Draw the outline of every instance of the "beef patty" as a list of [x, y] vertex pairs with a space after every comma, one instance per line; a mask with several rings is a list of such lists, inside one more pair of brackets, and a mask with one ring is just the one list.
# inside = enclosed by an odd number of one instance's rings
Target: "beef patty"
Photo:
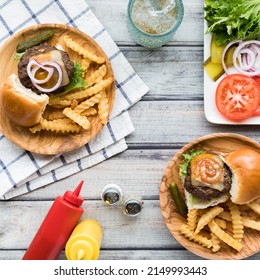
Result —
[[232, 176], [231, 172], [229, 168], [225, 163], [224, 165], [224, 178], [223, 182], [224, 188], [222, 191], [205, 186], [193, 186], [191, 182], [191, 171], [190, 166], [188, 166], [187, 171], [187, 176], [185, 177], [184, 186], [185, 190], [190, 193], [195, 197], [204, 200], [209, 200], [213, 198], [218, 198], [229, 192], [232, 182]]
[[[53, 46], [48, 45], [47, 43], [44, 43], [37, 46], [28, 49], [22, 57], [18, 65], [18, 76], [23, 86], [32, 90], [37, 93], [41, 93], [32, 83], [30, 78], [27, 73], [27, 66], [29, 62], [30, 57], [41, 54], [49, 52], [53, 50], [57, 50], [57, 48]], [[65, 51], [59, 50], [62, 56], [62, 60], [63, 62], [68, 75], [70, 81], [74, 73], [74, 63], [70, 60], [69, 56]], [[52, 93], [56, 93], [62, 91], [65, 87], [61, 87], [54, 92]]]

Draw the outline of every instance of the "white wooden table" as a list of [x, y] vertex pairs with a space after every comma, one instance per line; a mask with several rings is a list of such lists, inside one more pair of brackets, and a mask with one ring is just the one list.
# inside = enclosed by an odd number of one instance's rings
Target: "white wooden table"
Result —
[[[260, 142], [260, 137], [257, 127], [247, 126], [232, 126], [214, 125], [207, 122], [204, 115], [203, 102], [203, 0], [184, 0], [185, 14], [182, 24], [172, 41], [167, 45], [156, 50], [149, 50], [135, 44], [130, 38], [127, 30], [126, 19], [127, 0], [87, 0], [96, 15], [102, 22], [136, 71], [150, 88], [150, 92], [137, 104], [131, 108], [130, 114], [136, 130], [127, 138], [128, 150], [92, 168], [13, 200], [0, 203], [0, 259], [21, 259], [24, 253], [55, 198], [69, 188], [76, 185], [84, 178], [85, 184], [82, 193], [85, 199], [83, 206], [85, 211], [82, 219], [93, 218], [100, 222], [104, 230], [104, 237], [101, 250], [100, 259], [201, 259], [183, 248], [172, 236], [164, 224], [159, 204], [159, 190], [162, 174], [168, 162], [178, 149], [195, 138], [211, 133], [222, 132], [230, 132], [242, 134]], [[109, 207], [103, 204], [100, 198], [100, 194], [103, 187], [107, 182], [114, 182], [120, 185], [125, 193], [130, 194], [141, 195], [144, 200], [144, 209], [140, 216], [129, 219], [117, 209]], [[260, 259], [259, 253], [249, 259]], [[66, 259], [63, 252], [60, 259]]]

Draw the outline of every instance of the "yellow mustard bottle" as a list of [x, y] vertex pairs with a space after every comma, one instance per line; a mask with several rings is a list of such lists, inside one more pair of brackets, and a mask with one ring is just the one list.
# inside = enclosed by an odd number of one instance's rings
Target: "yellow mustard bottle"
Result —
[[103, 237], [103, 233], [101, 225], [96, 221], [92, 219], [87, 219], [82, 221], [75, 227], [68, 240], [65, 247], [65, 252], [67, 260], [97, 260], [99, 256], [100, 250], [101, 245]]

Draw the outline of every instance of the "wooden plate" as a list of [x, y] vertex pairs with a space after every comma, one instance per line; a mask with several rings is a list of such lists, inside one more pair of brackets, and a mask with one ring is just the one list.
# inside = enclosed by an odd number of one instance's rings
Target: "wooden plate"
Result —
[[[208, 152], [223, 153], [223, 154], [243, 148], [250, 148], [260, 152], [260, 144], [256, 141], [242, 135], [226, 133], [218, 133], [216, 134], [207, 135], [190, 142], [177, 152], [169, 163], [163, 175], [160, 190], [160, 205], [163, 217], [166, 225], [176, 240], [185, 248], [195, 254], [203, 258], [210, 259], [241, 259], [246, 258], [260, 251], [260, 233], [256, 231], [245, 229], [245, 234], [242, 242], [243, 244], [243, 248], [239, 253], [229, 247], [222, 244], [223, 246], [220, 251], [216, 253], [212, 253], [210, 249], [204, 248], [202, 246], [190, 241], [181, 235], [180, 234], [178, 229], [181, 224], [187, 221], [177, 212], [176, 207], [170, 193], [169, 186], [172, 181], [175, 181], [183, 195], [183, 188], [178, 175], [179, 169], [179, 164], [182, 160], [182, 154], [189, 151], [191, 149], [202, 149]], [[245, 211], [243, 215], [254, 215], [247, 211]]]
[[[39, 133], [33, 134], [26, 128], [14, 125], [5, 115], [1, 109], [0, 112], [0, 129], [2, 132], [10, 141], [26, 150], [41, 154], [58, 154], [68, 152], [78, 148], [84, 145], [94, 138], [99, 133], [103, 126], [103, 125], [98, 117], [93, 117], [90, 119], [91, 125], [91, 129], [77, 134], [69, 134], [63, 135], [45, 131]], [[2, 84], [8, 77], [11, 73], [17, 74], [18, 62], [14, 58], [18, 42], [35, 35], [45, 30], [52, 30], [56, 33], [50, 43], [52, 45], [60, 44], [66, 52], [67, 51], [72, 61], [81, 61], [82, 57], [66, 48], [63, 42], [63, 36], [68, 35], [84, 46], [85, 48], [98, 56], [104, 57], [106, 61], [107, 71], [106, 77], [114, 77], [111, 65], [106, 55], [99, 45], [90, 37], [77, 29], [65, 25], [57, 24], [41, 24], [23, 30], [15, 34], [6, 41], [2, 46], [0, 50], [0, 65], [1, 69], [0, 74], [0, 84]], [[109, 114], [110, 114], [113, 106], [115, 95], [115, 81], [110, 86], [106, 88], [109, 104]], [[96, 66], [91, 64], [89, 71], [93, 71]]]

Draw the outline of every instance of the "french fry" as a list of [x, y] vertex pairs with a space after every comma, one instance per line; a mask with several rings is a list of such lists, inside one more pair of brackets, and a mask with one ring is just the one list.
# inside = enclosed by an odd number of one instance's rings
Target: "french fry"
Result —
[[240, 251], [241, 251], [243, 247], [242, 243], [239, 242], [229, 235], [223, 230], [218, 226], [214, 220], [211, 220], [208, 225], [211, 231], [212, 232], [220, 239], [225, 243], [239, 252]]
[[59, 119], [50, 121], [42, 118], [39, 124], [33, 127], [29, 128], [29, 130], [33, 133], [40, 132], [38, 131], [44, 130], [56, 132], [67, 133], [69, 132], [74, 133], [78, 133], [80, 130], [80, 126], [79, 126], [76, 124], [71, 122], [71, 120], [67, 118], [65, 119]]
[[62, 113], [62, 110], [57, 110], [55, 111], [50, 112], [47, 118], [46, 119], [50, 121], [53, 120], [58, 119], [62, 119], [67, 117]]
[[74, 99], [77, 100], [87, 98], [96, 94], [100, 92], [107, 87], [114, 81], [113, 77], [109, 77], [109, 78], [102, 80], [101, 80], [93, 86], [87, 88], [83, 90], [67, 94], [68, 95], [64, 96], [64, 99], [69, 101]]
[[103, 57], [96, 56], [96, 55], [87, 50], [81, 45], [75, 41], [67, 35], [66, 34], [63, 38], [66, 46], [72, 50], [83, 56], [85, 58], [91, 61], [95, 62], [99, 64], [101, 64], [105, 62], [105, 58]]
[[218, 216], [220, 218], [227, 221], [231, 222], [232, 221], [230, 213], [226, 211], [222, 211], [224, 212], [219, 213]]
[[90, 127], [90, 123], [86, 116], [81, 116], [81, 115], [70, 108], [66, 108], [63, 110], [63, 114], [67, 116], [68, 118], [72, 120], [76, 123], [78, 124], [86, 130], [88, 130]]
[[211, 248], [212, 244], [212, 241], [209, 239], [199, 234], [195, 234], [194, 231], [192, 231], [188, 225], [184, 224], [182, 224], [179, 229], [180, 233], [190, 240], [191, 241], [193, 241], [207, 248]]
[[109, 109], [108, 100], [106, 95], [105, 92], [101, 92], [101, 97], [98, 102], [98, 114], [102, 124], [106, 124], [108, 120]]
[[96, 104], [97, 103], [98, 103], [101, 97], [101, 93], [97, 94], [88, 99], [87, 99], [82, 102], [77, 106], [76, 106], [74, 110], [75, 112], [80, 113]]
[[220, 250], [221, 248], [220, 244], [220, 240], [217, 235], [215, 235], [212, 231], [210, 234], [211, 237], [212, 247], [211, 249], [213, 253], [214, 251], [214, 253]]
[[[212, 252], [214, 252], [214, 253], [220, 250], [221, 249], [220, 242], [221, 240], [218, 238], [219, 237], [214, 234], [216, 233], [210, 232], [212, 244]], [[225, 229], [226, 229], [226, 221], [218, 218], [216, 216], [213, 220], [220, 228]]]
[[88, 68], [89, 69], [91, 62], [88, 58], [84, 58], [85, 59], [82, 59], [81, 63], [82, 69], [85, 71], [83, 72], [87, 72]]
[[256, 213], [259, 215], [260, 215], [260, 204], [254, 201], [249, 203], [246, 205]]
[[62, 99], [58, 97], [53, 97], [55, 98], [50, 98], [49, 101], [48, 105], [55, 108], [63, 108], [67, 107], [71, 105], [73, 99], [69, 100]]
[[192, 231], [195, 231], [197, 225], [198, 219], [198, 209], [191, 209], [193, 210], [189, 210], [187, 214], [187, 224]]
[[245, 227], [259, 231], [260, 231], [260, 222], [255, 221], [247, 218], [245, 217], [241, 218], [243, 219], [243, 224]]
[[70, 108], [73, 109], [75, 109], [78, 105], [78, 101], [76, 100], [72, 100]]
[[233, 238], [238, 241], [240, 242], [242, 240], [244, 233], [243, 227], [244, 229], [243, 222], [241, 216], [241, 214], [238, 206], [230, 201], [228, 201], [227, 205], [228, 205], [231, 217], [233, 232]]
[[195, 232], [197, 235], [200, 231], [202, 229], [214, 218], [222, 212], [225, 210], [222, 207], [216, 206], [211, 208], [206, 213], [201, 216], [198, 222], [197, 226], [195, 230]]
[[226, 229], [227, 228], [227, 224], [226, 221], [221, 219], [217, 217], [214, 218], [215, 223], [223, 229]]
[[96, 109], [91, 107], [92, 108], [89, 108], [80, 113], [82, 116], [88, 116], [86, 117], [91, 116], [92, 116], [97, 114], [97, 110]]
[[107, 69], [105, 64], [104, 64], [101, 66], [95, 71], [90, 75], [88, 77], [86, 74], [85, 79], [87, 83], [89, 87], [90, 86], [98, 82], [103, 79], [103, 78], [106, 74], [107, 73]]

